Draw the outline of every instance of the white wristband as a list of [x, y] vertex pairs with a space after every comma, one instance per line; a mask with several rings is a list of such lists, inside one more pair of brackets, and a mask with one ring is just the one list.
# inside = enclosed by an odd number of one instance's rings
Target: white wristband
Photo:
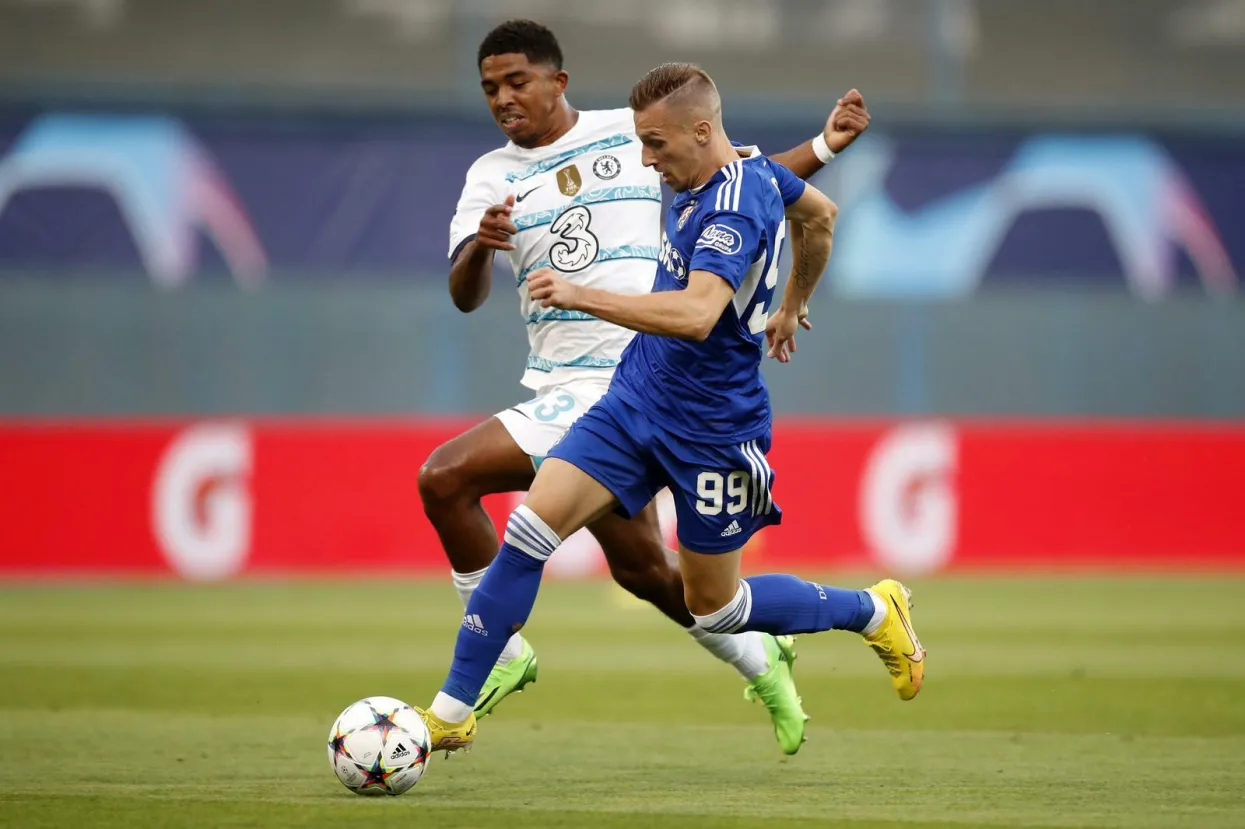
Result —
[[812, 150], [820, 161], [824, 164], [828, 163], [835, 157], [836, 153], [830, 149], [823, 133], [818, 133], [812, 140]]

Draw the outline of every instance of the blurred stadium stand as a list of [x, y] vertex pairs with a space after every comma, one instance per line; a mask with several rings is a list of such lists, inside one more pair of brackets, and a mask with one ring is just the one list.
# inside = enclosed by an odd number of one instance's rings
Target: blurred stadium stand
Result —
[[1245, 317], [1236, 296], [1245, 258], [1245, 3], [1238, 0], [787, 0], [765, 3], [719, 0], [607, 2], [399, 0], [0, 0], [0, 413], [12, 415], [197, 414], [228, 412], [488, 412], [514, 402], [524, 335], [500, 270], [497, 295], [473, 317], [454, 313], [444, 292], [446, 227], [467, 165], [501, 140], [479, 97], [474, 54], [483, 32], [502, 18], [527, 15], [550, 24], [565, 47], [575, 105], [618, 106], [635, 77], [663, 59], [703, 62], [725, 89], [731, 133], [779, 150], [814, 133], [839, 93], [859, 86], [876, 114], [873, 130], [817, 179], [844, 207], [829, 281], [814, 310], [825, 323], [801, 350], [817, 373], [770, 372], [778, 408], [800, 413], [1245, 416]]
[[1245, 5], [1237, 0], [1049, 0], [777, 0], [761, 3], [744, 0], [635, 0], [629, 2], [538, 0], [256, 0], [243, 4], [209, 0], [5, 0], [0, 5], [0, 78], [9, 96], [110, 94], [128, 100], [157, 96], [179, 101], [319, 102], [417, 107], [433, 102], [471, 111], [475, 108], [474, 47], [492, 24], [507, 17], [533, 17], [558, 32], [584, 105], [616, 100], [632, 79], [672, 55], [701, 62], [718, 78], [732, 101], [781, 108], [825, 101], [825, 83], [850, 78], [890, 114], [947, 119], [1016, 117], [1044, 122], [1060, 116], [1082, 123], [1089, 107], [1094, 119], [1134, 120], [1170, 127], [1186, 119], [1209, 124], [1240, 115], [1245, 104]]

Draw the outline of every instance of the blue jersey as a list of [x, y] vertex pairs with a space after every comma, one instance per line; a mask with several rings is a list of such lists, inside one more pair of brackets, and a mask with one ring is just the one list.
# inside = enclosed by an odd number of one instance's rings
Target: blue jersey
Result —
[[717, 275], [733, 286], [735, 296], [703, 343], [644, 333], [637, 334], [623, 354], [610, 389], [671, 432], [689, 440], [738, 443], [762, 437], [770, 430], [771, 414], [768, 393], [760, 371], [769, 306], [777, 281], [777, 265], [785, 230], [784, 208], [804, 194], [804, 182], [778, 163], [762, 156], [730, 162], [699, 188], [677, 195], [667, 213], [653, 292], [685, 290], [690, 272], [700, 269]]

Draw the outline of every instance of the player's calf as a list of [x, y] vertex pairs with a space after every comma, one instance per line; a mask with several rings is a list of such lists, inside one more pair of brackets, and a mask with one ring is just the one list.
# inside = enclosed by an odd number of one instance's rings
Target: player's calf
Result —
[[734, 596], [720, 608], [705, 614], [694, 613], [699, 626], [710, 632], [723, 633], [756, 630], [778, 635], [836, 630], [847, 630], [862, 634], [866, 642], [881, 658], [892, 678], [892, 683], [901, 698], [907, 700], [916, 696], [923, 682], [925, 653], [911, 625], [911, 591], [896, 581], [886, 580], [867, 590], [847, 590], [802, 580], [795, 576], [775, 574], [751, 577], [741, 580]]
[[[665, 548], [654, 506], [650, 504], [629, 521], [615, 514], [607, 515], [588, 527], [601, 544], [613, 578], [630, 593], [654, 605], [665, 615], [688, 632], [696, 643], [720, 660], [734, 667], [745, 680], [752, 683], [775, 669], [773, 654], [766, 644], [767, 638], [758, 633], [727, 635], [708, 633], [698, 627], [686, 604], [684, 582], [681, 572], [673, 563], [674, 555]], [[774, 711], [767, 698], [767, 708]], [[784, 726], [784, 733], [791, 731]]]
[[869, 591], [835, 588], [804, 580], [792, 575], [775, 574], [750, 577], [738, 582], [733, 596], [726, 603], [707, 613], [693, 613], [700, 625], [711, 632], [732, 633], [741, 630], [757, 630], [777, 635], [818, 632], [830, 630], [847, 630], [862, 633], [868, 628], [875, 614], [884, 614], [884, 607]]
[[655, 507], [651, 504], [630, 520], [615, 514], [606, 515], [589, 525], [589, 529], [600, 544], [614, 581], [633, 595], [653, 605], [674, 622], [685, 628], [693, 627], [694, 621], [684, 601], [684, 586], [682, 576], [663, 543]]
[[526, 623], [537, 594], [545, 562], [562, 540], [529, 508], [520, 505], [511, 515], [502, 547], [479, 587], [472, 596], [458, 633], [452, 665], [446, 680], [429, 710], [444, 723], [464, 723], [471, 716], [487, 678], [494, 668], [507, 640]]
[[[505, 483], [507, 477], [515, 477], [503, 466], [495, 472], [483, 469], [483, 459], [505, 460], [504, 443], [494, 434], [497, 430], [486, 423], [437, 448], [419, 470], [418, 486], [425, 513], [437, 532], [452, 569], [453, 584], [465, 607], [482, 580], [498, 549], [498, 537], [491, 520], [481, 504], [480, 497], [494, 482]], [[523, 654], [525, 641], [516, 633], [509, 640], [498, 661], [500, 670]]]
[[686, 628], [696, 624], [685, 603], [683, 581], [677, 569], [663, 560], [651, 560], [642, 564], [635, 563], [619, 566], [609, 561], [611, 576], [615, 582], [633, 596], [651, 604], [673, 621]]
[[418, 488], [425, 513], [437, 532], [454, 572], [470, 575], [486, 568], [498, 550], [498, 534], [479, 500], [485, 495], [500, 492], [520, 491], [529, 487], [533, 476], [530, 460], [496, 418], [491, 418], [435, 449], [418, 472]]
[[437, 449], [420, 469], [418, 475], [418, 488], [425, 514], [437, 532], [454, 572], [469, 577], [485, 569], [497, 552], [497, 535], [492, 523], [480, 502], [480, 497], [466, 470], [452, 459], [442, 456], [442, 449]]

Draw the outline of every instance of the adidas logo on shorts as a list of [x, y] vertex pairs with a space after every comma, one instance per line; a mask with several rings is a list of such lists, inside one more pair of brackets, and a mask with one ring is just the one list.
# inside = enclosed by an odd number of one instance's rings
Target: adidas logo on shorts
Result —
[[741, 533], [742, 529], [737, 520], [733, 520], [721, 534], [721, 537], [729, 537]]

